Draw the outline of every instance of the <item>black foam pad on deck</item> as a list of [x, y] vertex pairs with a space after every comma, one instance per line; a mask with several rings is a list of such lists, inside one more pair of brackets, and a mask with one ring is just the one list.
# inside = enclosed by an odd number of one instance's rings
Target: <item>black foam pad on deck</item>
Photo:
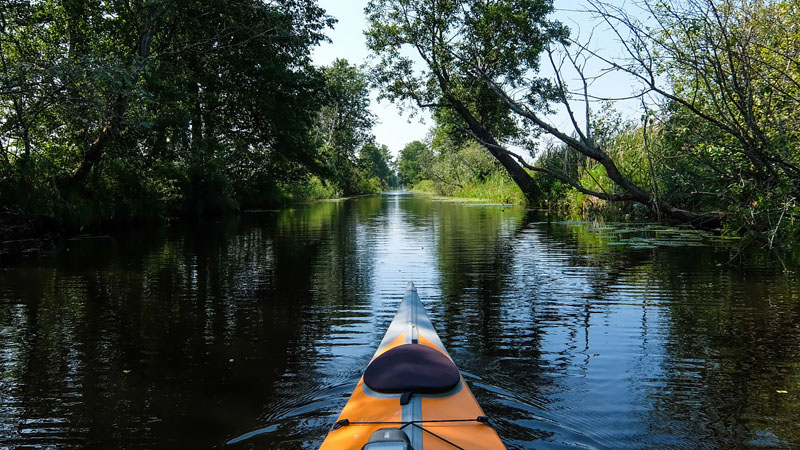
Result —
[[402, 393], [433, 394], [447, 392], [457, 386], [460, 380], [460, 374], [454, 363], [444, 354], [430, 347], [419, 344], [405, 344], [393, 348], [383, 353], [370, 363], [364, 374], [364, 382], [372, 390], [383, 393]]

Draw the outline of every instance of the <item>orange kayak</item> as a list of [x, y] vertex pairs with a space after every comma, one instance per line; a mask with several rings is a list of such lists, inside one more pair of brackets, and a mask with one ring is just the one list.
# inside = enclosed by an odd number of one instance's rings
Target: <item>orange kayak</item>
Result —
[[504, 445], [475, 399], [431, 324], [413, 284], [409, 283], [403, 300], [381, 343], [346, 405], [321, 446], [321, 450], [450, 450], [456, 449], [481, 450], [506, 449]]

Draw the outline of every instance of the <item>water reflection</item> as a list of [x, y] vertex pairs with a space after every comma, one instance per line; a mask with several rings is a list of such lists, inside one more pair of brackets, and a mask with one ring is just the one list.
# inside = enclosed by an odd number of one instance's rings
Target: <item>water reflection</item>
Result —
[[[800, 301], [795, 281], [758, 263], [745, 270], [724, 265], [731, 253], [721, 246], [644, 249], [619, 246], [591, 224], [553, 222], [525, 209], [444, 202], [402, 193], [295, 207], [277, 212], [250, 213], [234, 219], [74, 240], [53, 257], [19, 263], [0, 271], [0, 446], [161, 448], [178, 446], [295, 449], [316, 447], [343, 406], [396, 310], [406, 281], [414, 279], [440, 335], [509, 448], [717, 448], [800, 445], [796, 419], [800, 414]], [[225, 447], [225, 441], [239, 437], [239, 443]]]

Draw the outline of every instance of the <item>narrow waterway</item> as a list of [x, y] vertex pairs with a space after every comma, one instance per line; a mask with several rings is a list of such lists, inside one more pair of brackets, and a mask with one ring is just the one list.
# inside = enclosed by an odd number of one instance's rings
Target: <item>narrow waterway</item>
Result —
[[684, 242], [656, 226], [644, 233], [625, 225], [558, 222], [523, 208], [458, 203], [401, 193], [243, 214], [240, 218], [72, 239], [57, 254], [0, 266], [0, 448], [317, 448], [345, 403], [399, 305], [407, 281], [415, 281], [433, 324], [508, 448], [800, 448], [800, 293], [797, 276], [752, 261], [742, 268], [728, 265], [733, 250], [725, 241], [695, 236]]

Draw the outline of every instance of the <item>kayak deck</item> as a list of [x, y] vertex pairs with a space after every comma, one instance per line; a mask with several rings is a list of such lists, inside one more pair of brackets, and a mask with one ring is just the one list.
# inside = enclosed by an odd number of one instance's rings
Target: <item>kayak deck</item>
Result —
[[[361, 449], [375, 431], [385, 428], [401, 428], [407, 435], [414, 450], [451, 450], [455, 448], [492, 450], [506, 448], [493, 428], [489, 426], [482, 410], [459, 373], [455, 387], [444, 392], [422, 394], [414, 392], [396, 393], [378, 392], [370, 388], [363, 376], [322, 445], [320, 450]], [[439, 352], [452, 364], [450, 357], [426, 314], [413, 283], [409, 283], [403, 300], [371, 362], [383, 354], [399, 347], [415, 344], [431, 348]]]

